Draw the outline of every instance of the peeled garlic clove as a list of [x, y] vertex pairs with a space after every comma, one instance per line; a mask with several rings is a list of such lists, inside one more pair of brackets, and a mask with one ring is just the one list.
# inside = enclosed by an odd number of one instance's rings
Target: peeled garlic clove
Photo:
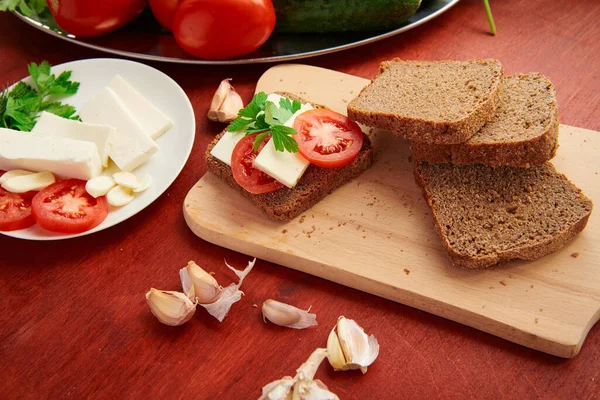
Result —
[[240, 300], [243, 293], [239, 289], [244, 279], [252, 269], [255, 266], [256, 258], [249, 262], [246, 268], [242, 271], [237, 270], [225, 262], [228, 268], [235, 272], [240, 281], [236, 284], [233, 283], [224, 288], [221, 294], [215, 302], [208, 304], [199, 303], [206, 310], [220, 322], [223, 320], [228, 313], [232, 305]]
[[115, 183], [123, 187], [130, 189], [136, 189], [140, 187], [140, 183], [135, 175], [130, 172], [120, 171], [113, 174], [112, 177]]
[[346, 364], [346, 359], [345, 359], [336, 331], [335, 333], [336, 328], [334, 327], [330, 333], [328, 337], [327, 344], [328, 359], [331, 366], [337, 371], [343, 371], [349, 369]]
[[115, 186], [107, 193], [106, 197], [108, 204], [115, 207], [119, 207], [123, 206], [127, 204], [133, 200], [133, 196], [131, 194], [131, 190], [127, 188], [120, 186]]
[[215, 302], [222, 293], [223, 289], [218, 283], [213, 276], [206, 272], [193, 261], [190, 261], [187, 266], [180, 270], [180, 276], [184, 292], [191, 300], [197, 299], [198, 303], [207, 304]]
[[196, 306], [185, 294], [174, 291], [163, 291], [152, 288], [146, 294], [146, 299], [151, 311], [159, 321], [166, 325], [173, 326], [181, 325], [189, 320], [195, 314]]
[[240, 110], [244, 107], [243, 102], [239, 94], [232, 87], [230, 91], [222, 104], [217, 112], [217, 118], [219, 122], [223, 122], [225, 123], [230, 122], [236, 118]]
[[266, 385], [262, 388], [262, 395], [258, 400], [287, 400], [291, 399], [292, 392], [292, 388], [295, 382], [294, 378], [287, 376], [281, 379], [270, 383]]
[[152, 182], [152, 178], [148, 173], [144, 174], [138, 179], [140, 184], [141, 185], [134, 189], [133, 188], [133, 192], [136, 193], [142, 192], [148, 189], [150, 186]]
[[6, 172], [1, 176], [0, 177], [0, 185], [12, 178], [26, 175], [33, 174], [34, 172], [23, 170], [15, 169], [17, 170], [11, 170]]
[[[347, 319], [343, 316], [339, 318], [335, 328], [340, 347], [346, 362], [342, 370], [349, 369], [360, 369], [363, 373], [367, 373], [367, 367], [372, 364], [377, 357], [379, 352], [379, 345], [376, 339], [373, 335], [367, 336], [363, 328], [358, 325], [354, 320]], [[336, 365], [332, 364], [335, 369], [341, 359], [338, 356], [335, 360]], [[334, 340], [332, 338], [332, 351], [336, 351], [333, 345]]]
[[339, 397], [335, 394], [329, 391], [326, 385], [322, 381], [318, 380], [309, 380], [307, 381], [299, 381], [294, 385], [294, 389], [293, 393], [292, 400], [339, 400]]
[[270, 299], [263, 303], [262, 310], [263, 320], [267, 319], [277, 325], [297, 329], [302, 329], [317, 325], [316, 318], [316, 314], [311, 314], [304, 310], [295, 307], [291, 305]]
[[38, 191], [56, 182], [54, 175], [48, 171], [43, 172], [14, 176], [2, 183], [2, 187], [9, 192], [14, 193], [23, 193], [31, 191]]
[[108, 176], [98, 176], [87, 181], [85, 187], [88, 194], [95, 198], [102, 196], [104, 196], [116, 185], [112, 177]]
[[211, 102], [210, 108], [207, 115], [209, 119], [214, 121], [218, 121], [217, 113], [223, 103], [232, 89], [232, 85], [228, 82], [231, 81], [231, 78], [227, 78], [222, 81], [216, 91]]

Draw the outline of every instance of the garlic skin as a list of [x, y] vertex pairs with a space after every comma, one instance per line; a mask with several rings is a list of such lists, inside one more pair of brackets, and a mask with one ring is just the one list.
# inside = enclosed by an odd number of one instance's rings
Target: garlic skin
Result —
[[198, 303], [203, 307], [221, 323], [228, 313], [232, 305], [240, 300], [243, 293], [239, 288], [240, 288], [244, 279], [252, 269], [255, 266], [256, 258], [249, 262], [247, 266], [244, 270], [240, 271], [232, 267], [225, 261], [226, 266], [238, 276], [239, 280], [237, 284], [233, 283], [224, 288], [221, 293], [215, 301], [207, 304]]
[[208, 111], [207, 116], [210, 120], [222, 122], [230, 122], [237, 117], [237, 115], [240, 109], [244, 108], [242, 99], [229, 82], [231, 78], [223, 80], [220, 84], [212, 99], [209, 111]]
[[273, 323], [280, 326], [296, 329], [302, 329], [318, 325], [316, 319], [316, 314], [311, 314], [307, 311], [300, 309], [288, 304], [271, 299], [264, 301], [262, 308], [263, 319], [264, 321], [268, 320]]
[[152, 288], [146, 294], [146, 300], [153, 315], [162, 323], [171, 326], [179, 326], [190, 320], [196, 310], [196, 304], [191, 301], [184, 293], [173, 291], [165, 291]]
[[292, 400], [292, 395], [293, 385], [295, 384], [295, 380], [291, 376], [286, 376], [279, 380], [270, 383], [266, 385], [262, 388], [262, 395], [258, 400]]
[[218, 283], [215, 278], [200, 267], [194, 262], [194, 261], [190, 261], [187, 266], [180, 270], [180, 277], [184, 292], [192, 302], [196, 300], [202, 304], [214, 303], [222, 293], [223, 289]]
[[298, 381], [294, 386], [294, 390], [292, 396], [292, 400], [339, 400], [339, 397], [335, 394], [329, 391], [326, 385], [322, 381], [318, 380]]
[[360, 369], [363, 374], [367, 372], [367, 367], [373, 363], [379, 354], [379, 345], [374, 335], [367, 336], [363, 328], [358, 325], [355, 321], [341, 316], [336, 325], [330, 333], [327, 343], [328, 359], [332, 367], [337, 371], [342, 371]]

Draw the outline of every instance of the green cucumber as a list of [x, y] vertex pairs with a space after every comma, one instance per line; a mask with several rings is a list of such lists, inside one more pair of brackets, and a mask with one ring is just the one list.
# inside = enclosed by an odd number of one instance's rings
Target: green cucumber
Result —
[[395, 28], [412, 16], [420, 6], [421, 0], [272, 0], [276, 10], [277, 23], [275, 28], [277, 32], [288, 33], [329, 32], [364, 31], [370, 31], [385, 30]]

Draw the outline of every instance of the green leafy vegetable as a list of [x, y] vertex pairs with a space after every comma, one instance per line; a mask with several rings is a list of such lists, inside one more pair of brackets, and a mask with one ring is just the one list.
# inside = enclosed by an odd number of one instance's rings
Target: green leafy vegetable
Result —
[[31, 131], [35, 125], [38, 113], [42, 111], [46, 111], [65, 118], [79, 120], [74, 106], [57, 101], [53, 96], [62, 96], [75, 94], [79, 87], [79, 83], [70, 81], [71, 71], [64, 71], [57, 77], [51, 73], [51, 65], [45, 60], [39, 65], [32, 63], [27, 67], [34, 83], [35, 87], [23, 82], [19, 82], [11, 89], [4, 90], [0, 96], [0, 126], [21, 131]]
[[22, 14], [28, 17], [34, 16], [34, 14], [41, 15], [45, 13], [48, 10], [47, 5], [45, 0], [0, 0], [0, 11], [6, 11], [13, 12], [17, 10]]
[[258, 92], [245, 108], [239, 111], [238, 117], [229, 124], [228, 131], [235, 132], [245, 131], [246, 135], [250, 134], [259, 133], [256, 137], [253, 143], [253, 150], [257, 151], [265, 137], [271, 132], [275, 149], [282, 152], [286, 151], [294, 153], [298, 151], [298, 144], [295, 139], [290, 136], [297, 133], [292, 127], [284, 126], [285, 122], [296, 112], [301, 109], [302, 103], [297, 100], [292, 101], [286, 98], [280, 100], [279, 107], [274, 103], [267, 100], [267, 95], [263, 92]]
[[489, 3], [489, 0], [483, 0], [486, 13], [490, 27], [490, 28], [492, 35], [496, 35], [496, 29], [494, 21]]

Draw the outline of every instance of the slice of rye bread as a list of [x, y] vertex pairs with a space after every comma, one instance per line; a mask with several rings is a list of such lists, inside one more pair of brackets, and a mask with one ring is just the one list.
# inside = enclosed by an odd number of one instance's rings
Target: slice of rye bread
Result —
[[501, 88], [502, 68], [501, 63], [494, 59], [466, 61], [443, 61], [435, 62], [394, 60], [381, 63], [379, 75], [348, 104], [348, 117], [369, 126], [389, 131], [412, 141], [440, 144], [461, 143], [473, 136], [493, 116], [498, 100]]
[[435, 145], [418, 142], [412, 143], [415, 160], [437, 163], [473, 164], [478, 163], [494, 166], [506, 165], [520, 167], [527, 167], [540, 165], [554, 157], [558, 146], [558, 136], [559, 130], [558, 109], [554, 85], [544, 76], [536, 73], [510, 75], [504, 78], [499, 104], [492, 119], [477, 133], [464, 143], [448, 145], [441, 144]]
[[534, 260], [559, 249], [585, 227], [594, 205], [584, 194], [563, 175], [557, 172], [550, 163], [528, 169], [504, 166], [494, 168], [480, 164], [470, 165], [436, 164], [415, 164], [415, 181], [422, 187], [425, 198], [431, 209], [436, 229], [452, 263], [456, 266], [466, 268], [484, 268], [515, 259]]
[[[313, 206], [330, 193], [359, 175], [371, 166], [373, 158], [373, 149], [368, 136], [363, 134], [363, 145], [359, 153], [353, 162], [343, 168], [322, 168], [311, 163], [294, 188], [285, 187], [269, 193], [259, 194], [252, 194], [241, 187], [235, 180], [232, 173], [231, 167], [209, 154], [212, 149], [227, 130], [225, 129], [209, 145], [206, 151], [206, 161], [208, 170], [223, 180], [231, 187], [235, 189], [248, 199], [273, 219], [283, 221], [290, 220]], [[283, 96], [305, 102], [306, 100], [289, 93], [277, 93]], [[326, 108], [326, 107], [310, 103], [316, 108]]]

